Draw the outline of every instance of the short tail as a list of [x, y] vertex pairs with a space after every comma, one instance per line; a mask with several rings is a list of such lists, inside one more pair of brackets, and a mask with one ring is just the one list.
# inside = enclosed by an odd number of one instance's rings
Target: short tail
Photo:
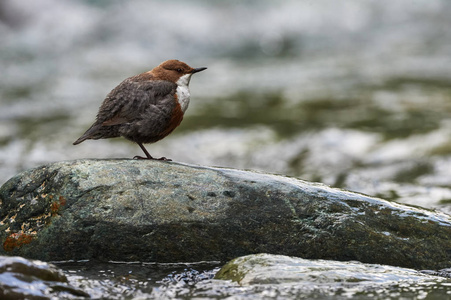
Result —
[[82, 136], [76, 140], [73, 144], [74, 145], [80, 144], [81, 143], [87, 139], [89, 139], [89, 137], [87, 137], [84, 135]]
[[101, 126], [94, 124], [84, 133], [84, 134], [73, 143], [73, 145], [75, 145], [79, 144], [88, 139], [96, 138], [94, 136], [95, 134]]

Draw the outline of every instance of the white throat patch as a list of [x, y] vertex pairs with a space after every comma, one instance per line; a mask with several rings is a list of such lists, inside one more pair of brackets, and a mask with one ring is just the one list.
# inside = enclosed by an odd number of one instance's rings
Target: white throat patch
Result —
[[176, 93], [183, 112], [184, 114], [188, 107], [190, 99], [190, 95], [189, 84], [192, 74], [187, 74], [182, 76], [181, 76], [177, 82], [176, 81], [177, 86]]

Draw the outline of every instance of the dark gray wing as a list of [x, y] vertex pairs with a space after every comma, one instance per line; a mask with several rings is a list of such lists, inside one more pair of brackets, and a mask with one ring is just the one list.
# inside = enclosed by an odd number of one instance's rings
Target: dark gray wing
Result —
[[[168, 108], [172, 109], [171, 100], [173, 103], [173, 97], [176, 91], [177, 85], [169, 81], [152, 80], [144, 79], [139, 75], [128, 78], [122, 82], [108, 94], [99, 109], [96, 121], [74, 144], [75, 145], [80, 143], [87, 139], [95, 139], [115, 137], [120, 136], [119, 127], [114, 125], [127, 124], [143, 117], [143, 115], [151, 113], [151, 115], [160, 116], [160, 111], [165, 109], [167, 102]], [[159, 123], [159, 120], [154, 120]]]
[[108, 126], [130, 122], [138, 118], [150, 108], [158, 105], [169, 100], [175, 93], [177, 85], [171, 82], [157, 80], [135, 81], [133, 77], [123, 81], [123, 82], [109, 93], [99, 109], [96, 123]]

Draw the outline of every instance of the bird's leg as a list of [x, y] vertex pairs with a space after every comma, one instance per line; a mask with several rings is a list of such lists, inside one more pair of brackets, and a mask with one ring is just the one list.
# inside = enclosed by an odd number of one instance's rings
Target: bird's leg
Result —
[[149, 159], [156, 160], [171, 161], [171, 159], [166, 159], [168, 158], [162, 157], [157, 159], [152, 157], [143, 145], [143, 144], [138, 142], [137, 144], [138, 144], [143, 151], [145, 153], [146, 157], [139, 156], [135, 156], [134, 159]]
[[144, 159], [154, 159], [149, 153], [143, 145], [143, 144], [138, 142], [137, 144], [138, 144], [141, 149], [142, 149], [146, 156], [147, 157], [136, 156], [133, 158]]

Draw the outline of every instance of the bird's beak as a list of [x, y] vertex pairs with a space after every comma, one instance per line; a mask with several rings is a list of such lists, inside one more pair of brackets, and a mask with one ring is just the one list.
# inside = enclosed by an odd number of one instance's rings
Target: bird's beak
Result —
[[204, 70], [208, 68], [204, 67], [199, 67], [201, 68], [196, 68], [192, 70], [194, 71], [190, 72], [193, 74]]

